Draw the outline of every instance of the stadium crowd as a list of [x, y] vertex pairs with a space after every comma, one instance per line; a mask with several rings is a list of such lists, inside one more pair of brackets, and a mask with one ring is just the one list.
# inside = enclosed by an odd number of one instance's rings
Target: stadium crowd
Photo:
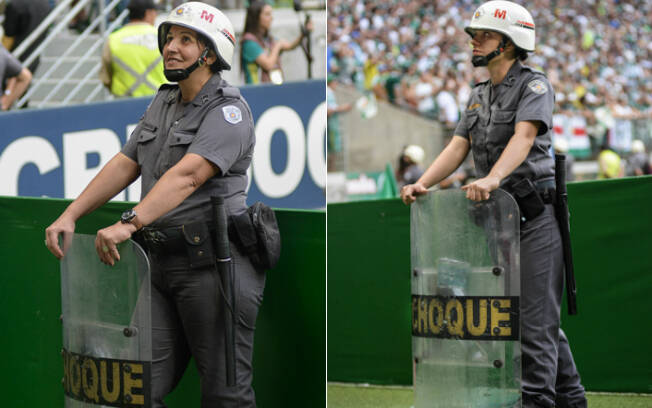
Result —
[[[487, 79], [485, 70], [472, 70], [469, 36], [462, 30], [481, 1], [467, 0], [442, 0], [434, 2], [429, 0], [330, 0], [328, 10], [328, 71], [341, 82], [374, 93], [376, 97], [440, 121], [452, 130], [467, 101], [473, 84]], [[589, 132], [603, 132], [603, 126], [590, 126], [607, 120], [652, 118], [652, 9], [648, 0], [619, 1], [615, 0], [590, 0], [583, 2], [568, 0], [532, 0], [527, 5], [536, 22], [537, 49], [525, 63], [546, 72], [556, 92], [556, 112], [585, 115]], [[602, 134], [590, 134], [599, 140]]]

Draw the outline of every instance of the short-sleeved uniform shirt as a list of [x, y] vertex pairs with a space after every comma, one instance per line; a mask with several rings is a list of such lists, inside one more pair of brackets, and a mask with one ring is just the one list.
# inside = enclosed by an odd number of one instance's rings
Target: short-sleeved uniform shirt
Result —
[[462, 114], [454, 134], [465, 138], [470, 141], [478, 178], [485, 177], [498, 160], [514, 133], [516, 123], [523, 121], [540, 121], [541, 123], [533, 145], [524, 162], [502, 181], [501, 187], [507, 188], [515, 182], [524, 178], [537, 181], [554, 177], [554, 160], [550, 154], [554, 93], [552, 87], [544, 74], [515, 61], [500, 84], [493, 85], [488, 81], [477, 84], [473, 89], [465, 111]]
[[221, 172], [208, 180], [177, 207], [153, 222], [151, 227], [169, 227], [203, 219], [211, 220], [210, 196], [217, 195], [224, 197], [227, 214], [240, 214], [246, 210], [247, 171], [252, 159], [255, 141], [253, 118], [249, 107], [236, 88], [230, 86], [215, 73], [191, 103], [181, 103], [179, 86], [175, 84], [166, 84], [161, 87], [122, 150], [123, 154], [137, 162], [140, 167], [142, 180], [141, 199], [145, 197], [166, 171], [178, 163], [186, 153], [198, 154], [218, 167]]
[[0, 91], [4, 92], [4, 83], [6, 79], [18, 76], [22, 70], [22, 66], [20, 62], [11, 54], [3, 47], [0, 44]]

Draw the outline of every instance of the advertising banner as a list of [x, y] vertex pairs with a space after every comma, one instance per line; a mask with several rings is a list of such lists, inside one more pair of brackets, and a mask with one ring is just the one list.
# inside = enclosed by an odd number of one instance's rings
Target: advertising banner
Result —
[[[147, 97], [67, 107], [0, 113], [0, 195], [63, 198], [76, 198], [95, 175], [123, 147], [151, 100]], [[275, 208], [321, 208], [325, 206], [326, 167], [325, 146], [326, 116], [324, 80], [312, 80], [279, 85], [242, 86], [241, 91], [251, 108], [256, 125], [256, 146], [249, 174], [249, 205], [259, 200]], [[113, 200], [140, 201], [140, 183], [138, 179], [127, 189], [116, 196]]]

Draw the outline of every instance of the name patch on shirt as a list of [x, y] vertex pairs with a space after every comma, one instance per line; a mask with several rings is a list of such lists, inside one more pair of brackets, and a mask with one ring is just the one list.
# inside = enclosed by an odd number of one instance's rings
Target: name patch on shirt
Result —
[[528, 86], [534, 93], [539, 94], [545, 94], [548, 90], [547, 86], [544, 81], [537, 79], [536, 79], [529, 82]]

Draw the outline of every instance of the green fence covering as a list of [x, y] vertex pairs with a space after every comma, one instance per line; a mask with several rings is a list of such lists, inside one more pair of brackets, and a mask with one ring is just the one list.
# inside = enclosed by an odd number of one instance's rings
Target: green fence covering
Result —
[[[0, 336], [0, 348], [3, 352], [0, 382], [3, 392], [2, 405], [9, 407], [63, 407], [63, 367], [61, 354], [62, 329], [59, 319], [61, 311], [59, 263], [44, 247], [44, 230], [63, 210], [69, 201], [65, 200], [0, 197], [0, 217], [4, 222], [0, 238], [0, 319], [5, 325]], [[325, 336], [325, 213], [321, 211], [276, 210], [282, 237], [282, 255], [278, 266], [268, 274], [263, 304], [258, 316], [254, 358], [254, 386], [259, 407], [325, 407]], [[195, 367], [191, 365], [180, 385], [167, 400], [170, 407], [200, 407], [199, 380]], [[110, 203], [77, 222], [77, 232], [94, 233], [101, 228], [116, 222], [121, 212], [130, 207], [129, 203]]]
[[[590, 391], [652, 392], [652, 354], [649, 349], [652, 330], [649, 316], [652, 311], [652, 218], [652, 176], [617, 180], [574, 183], [568, 185], [572, 238], [578, 294], [578, 316], [569, 316], [562, 310], [562, 326], [567, 334], [585, 387]], [[412, 384], [410, 328], [410, 279], [409, 208], [397, 200], [334, 204], [328, 206], [328, 380], [385, 384]]]

